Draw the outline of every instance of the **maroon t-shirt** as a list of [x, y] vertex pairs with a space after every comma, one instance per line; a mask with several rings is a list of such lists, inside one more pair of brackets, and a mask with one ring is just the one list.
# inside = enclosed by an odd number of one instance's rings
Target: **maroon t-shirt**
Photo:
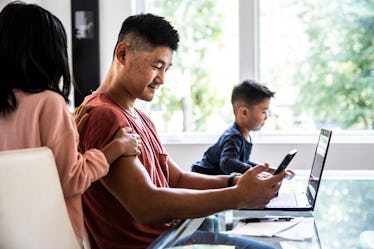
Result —
[[[118, 129], [124, 127], [131, 127], [134, 133], [140, 134], [142, 144], [142, 149], [139, 158], [155, 186], [160, 187], [168, 187], [169, 172], [167, 165], [168, 156], [159, 139], [153, 123], [144, 113], [136, 109], [136, 113], [132, 114], [122, 109], [110, 98], [101, 93], [95, 92], [84, 100], [84, 104], [94, 105], [94, 108], [90, 110], [89, 117], [80, 137], [80, 143], [79, 147], [82, 152], [94, 147], [97, 148], [103, 148], [112, 138]], [[145, 248], [160, 235], [161, 232], [170, 227], [170, 224], [161, 224], [157, 226], [145, 226], [138, 223], [132, 217], [109, 191], [102, 185], [100, 181], [95, 181], [83, 195], [83, 201], [84, 219], [92, 249], [101, 248], [99, 249], [109, 248], [113, 249], [120, 248]]]

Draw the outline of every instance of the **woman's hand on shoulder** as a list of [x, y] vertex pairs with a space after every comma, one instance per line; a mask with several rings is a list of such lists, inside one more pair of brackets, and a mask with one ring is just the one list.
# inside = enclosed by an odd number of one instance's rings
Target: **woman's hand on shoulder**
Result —
[[126, 127], [119, 129], [116, 133], [113, 139], [117, 139], [121, 144], [122, 150], [122, 155], [125, 156], [135, 156], [140, 154], [141, 152], [142, 144], [140, 136], [137, 134], [132, 133], [131, 134], [132, 130], [130, 127]]
[[94, 106], [88, 105], [81, 105], [75, 109], [72, 115], [76, 124], [79, 135], [80, 135], [89, 116], [88, 111]]

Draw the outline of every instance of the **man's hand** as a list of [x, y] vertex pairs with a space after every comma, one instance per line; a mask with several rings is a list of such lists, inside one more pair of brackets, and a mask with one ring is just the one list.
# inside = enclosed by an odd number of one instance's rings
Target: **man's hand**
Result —
[[236, 186], [239, 193], [240, 203], [238, 208], [262, 208], [266, 206], [269, 202], [276, 194], [279, 190], [281, 183], [283, 179], [286, 175], [285, 170], [276, 175], [265, 174], [269, 167], [266, 163], [266, 165], [258, 165], [248, 170], [243, 174], [238, 181]]

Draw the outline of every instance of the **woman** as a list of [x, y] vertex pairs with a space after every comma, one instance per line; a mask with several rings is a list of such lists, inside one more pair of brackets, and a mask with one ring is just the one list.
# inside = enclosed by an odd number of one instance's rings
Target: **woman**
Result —
[[121, 155], [136, 155], [140, 153], [140, 146], [137, 135], [128, 133], [123, 129], [118, 130], [114, 139], [107, 144], [102, 150], [91, 149], [82, 154], [78, 152], [78, 145], [79, 137], [75, 123], [66, 106], [71, 86], [71, 79], [68, 61], [66, 32], [60, 20], [48, 11], [37, 5], [24, 3], [18, 1], [7, 4], [0, 13], [0, 150], [9, 150], [44, 146], [48, 147], [53, 151], [69, 215], [77, 237], [82, 244], [84, 231], [81, 198], [82, 193], [95, 181], [107, 174], [110, 164]]

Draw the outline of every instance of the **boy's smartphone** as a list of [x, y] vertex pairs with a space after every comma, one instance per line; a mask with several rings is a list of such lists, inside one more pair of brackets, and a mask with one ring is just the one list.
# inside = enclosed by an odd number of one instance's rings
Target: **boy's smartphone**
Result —
[[287, 153], [287, 154], [282, 161], [274, 173], [274, 175], [278, 174], [279, 173], [286, 168], [297, 152], [297, 151], [298, 150], [294, 149]]

